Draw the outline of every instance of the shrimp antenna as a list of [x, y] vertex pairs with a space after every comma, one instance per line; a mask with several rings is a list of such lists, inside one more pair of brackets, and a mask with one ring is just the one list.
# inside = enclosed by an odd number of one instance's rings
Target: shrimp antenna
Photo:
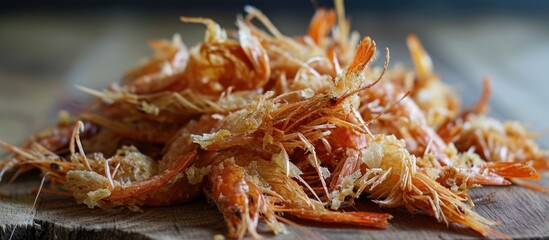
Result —
[[84, 164], [89, 170], [93, 170], [92, 169], [86, 156], [81, 143], [79, 133], [84, 131], [84, 125], [82, 121], [78, 121], [73, 131], [73, 134], [71, 138], [71, 143], [70, 141], [69, 147], [71, 154], [71, 156], [75, 156], [76, 158], [75, 151], [75, 144], [77, 145], [79, 152], [83, 159]]
[[[30, 210], [31, 212], [35, 210], [37, 202], [44, 184], [45, 180], [47, 176], [47, 174], [45, 174], [42, 178], [41, 183], [40, 183], [38, 191], [34, 201], [31, 209]], [[10, 235], [9, 240], [13, 239], [14, 233], [17, 227], [15, 225]]]
[[490, 76], [485, 76], [483, 80], [483, 89], [482, 94], [479, 100], [475, 106], [473, 108], [475, 113], [479, 114], [486, 111], [491, 93], [492, 89], [492, 81]]
[[258, 9], [250, 5], [245, 5], [244, 9], [248, 14], [245, 18], [248, 22], [255, 17], [256, 18], [264, 25], [271, 34], [277, 38], [282, 38], [283, 34], [279, 31], [269, 19], [266, 15], [265, 15]]

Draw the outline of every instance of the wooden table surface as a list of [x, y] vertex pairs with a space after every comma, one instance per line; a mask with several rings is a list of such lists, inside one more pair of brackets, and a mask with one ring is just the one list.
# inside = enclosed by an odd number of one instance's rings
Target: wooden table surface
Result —
[[[151, 38], [170, 38], [174, 32], [180, 32], [185, 42], [190, 45], [202, 38], [203, 26], [178, 23], [178, 15], [213, 16], [227, 27], [231, 27], [236, 13], [218, 12], [167, 12], [148, 14], [133, 12], [127, 13], [105, 11], [101, 12], [53, 13], [39, 12], [17, 13], [0, 15], [0, 139], [17, 144], [27, 135], [45, 126], [55, 118], [57, 109], [71, 107], [70, 99], [85, 101], [85, 97], [74, 88], [75, 84], [96, 88], [101, 88], [118, 79], [124, 71], [149, 54], [146, 43]], [[537, 132], [548, 132], [549, 77], [549, 31], [547, 18], [503, 15], [483, 15], [439, 17], [350, 13], [354, 27], [363, 35], [369, 35], [383, 48], [390, 47], [392, 64], [410, 65], [404, 40], [407, 33], [417, 33], [433, 58], [435, 68], [445, 80], [458, 88], [465, 105], [473, 103], [479, 96], [482, 76], [489, 75], [494, 77], [494, 93], [490, 101], [492, 115], [502, 119], [514, 119], [526, 122]], [[35, 210], [31, 210], [34, 199], [31, 190], [39, 185], [38, 178], [31, 178], [0, 188], [7, 196], [0, 196], [0, 239], [9, 239], [15, 225], [13, 239], [43, 238], [48, 239], [100, 239], [109, 238], [132, 239], [206, 239], [225, 232], [223, 220], [215, 207], [198, 201], [170, 208], [145, 208], [143, 213], [134, 213], [126, 210], [106, 211], [79, 206], [70, 198], [43, 196], [39, 198]], [[488, 187], [471, 190], [473, 198], [493, 194], [493, 202], [474, 208], [483, 216], [502, 223], [494, 228], [516, 238], [549, 238], [549, 195], [514, 187]], [[479, 237], [470, 231], [453, 225], [447, 227], [426, 216], [411, 215], [401, 210], [387, 210], [365, 205], [368, 210], [389, 212], [395, 216], [388, 230], [378, 230], [306, 224], [315, 232], [327, 239], [433, 239], [461, 239]], [[274, 23], [284, 32], [293, 35], [305, 31], [311, 13], [299, 15], [277, 11], [270, 14]], [[304, 234], [292, 228], [290, 234], [276, 237], [280, 239], [306, 239]], [[542, 145], [549, 148], [549, 138], [545, 135], [538, 140]], [[547, 179], [542, 184], [549, 186]]]

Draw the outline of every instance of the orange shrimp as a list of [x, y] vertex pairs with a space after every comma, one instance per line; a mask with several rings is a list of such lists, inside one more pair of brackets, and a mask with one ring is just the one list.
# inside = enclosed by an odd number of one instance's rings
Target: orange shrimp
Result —
[[[336, 10], [319, 9], [311, 21], [306, 35], [294, 37], [284, 36], [260, 10], [247, 6], [245, 17], [237, 17], [237, 33], [230, 35], [212, 19], [181, 17], [182, 21], [207, 25], [204, 41], [189, 50], [176, 35], [172, 41], [161, 40], [150, 42], [155, 55], [125, 75], [120, 86], [114, 85], [102, 91], [78, 87], [99, 99], [76, 117], [88, 122], [88, 126], [78, 122], [75, 128], [65, 122], [52, 130], [29, 139], [20, 148], [2, 143], [6, 149], [14, 153], [13, 158], [0, 164], [0, 179], [7, 170], [15, 170], [15, 176], [34, 168], [39, 169], [54, 186], [58, 184], [79, 203], [106, 209], [121, 207], [139, 211], [139, 206], [164, 206], [190, 201], [203, 193], [214, 202], [226, 221], [228, 237], [242, 239], [247, 236], [259, 239], [258, 224], [262, 220], [274, 234], [286, 232], [283, 223], [294, 224], [281, 215], [320, 222], [350, 224], [365, 227], [386, 228], [391, 215], [386, 213], [354, 212], [350, 209], [359, 197], [367, 197], [384, 208], [407, 208], [411, 213], [422, 212], [443, 223], [464, 225], [487, 237], [508, 238], [488, 226], [495, 224], [472, 211], [472, 199], [465, 191], [477, 185], [505, 185], [515, 183], [541, 191], [548, 190], [523, 181], [541, 179], [536, 169], [549, 169], [547, 153], [535, 144], [533, 135], [517, 123], [501, 123], [484, 117], [490, 91], [490, 83], [486, 79], [481, 100], [471, 109], [458, 114], [459, 103], [454, 92], [434, 73], [431, 59], [415, 35], [406, 38], [416, 72], [396, 69], [384, 77], [389, 65], [388, 49], [383, 68], [369, 67], [377, 51], [375, 41], [350, 32], [349, 22], [344, 13], [342, 0], [335, 0]], [[262, 22], [266, 32], [253, 25], [252, 19]]]
[[[186, 178], [181, 173], [192, 161], [195, 158], [196, 152], [191, 152], [180, 157], [177, 162], [168, 169], [156, 175], [139, 180], [124, 184], [120, 181], [113, 178], [113, 174], [121, 170], [117, 166], [112, 174], [107, 160], [105, 163], [105, 171], [101, 175], [99, 171], [91, 170], [71, 170], [67, 172], [63, 183], [65, 188], [72, 193], [79, 203], [84, 203], [91, 208], [96, 206], [107, 209], [119, 206], [125, 206], [133, 210], [138, 210], [140, 205], [158, 206], [171, 205], [191, 200], [200, 195], [200, 186], [191, 185], [186, 181], [179, 181]], [[128, 181], [127, 177], [124, 181]]]
[[[91, 207], [98, 206], [104, 208], [110, 208], [116, 206], [126, 206], [133, 208], [139, 205], [149, 205], [153, 206], [170, 205], [192, 200], [201, 194], [202, 184], [191, 184], [188, 177], [181, 173], [189, 166], [195, 158], [196, 152], [196, 147], [190, 140], [190, 134], [184, 135], [173, 142], [164, 159], [158, 164], [161, 168], [157, 171], [157, 163], [140, 153], [133, 147], [123, 147], [111, 158], [105, 159], [102, 154], [93, 154], [86, 157], [77, 134], [72, 135], [71, 141], [77, 141], [80, 153], [76, 154], [71, 142], [71, 148], [70, 163], [35, 142], [32, 149], [23, 149], [8, 145], [9, 149], [23, 157], [20, 161], [3, 166], [3, 171], [7, 169], [25, 165], [40, 169], [45, 174], [53, 181], [62, 183], [66, 190], [70, 191], [77, 200], [86, 204]], [[204, 164], [208, 163], [208, 159], [203, 159]], [[131, 182], [122, 185], [121, 181]], [[84, 125], [79, 122], [77, 126]], [[110, 170], [114, 168], [114, 173]]]
[[18, 169], [12, 178], [13, 182], [19, 175], [35, 168], [38, 168], [44, 171], [50, 170], [52, 164], [56, 166], [63, 166], [67, 169], [72, 169], [71, 165], [56, 163], [63, 158], [57, 155], [67, 153], [71, 148], [71, 139], [75, 136], [75, 132], [81, 132], [83, 140], [97, 135], [98, 131], [97, 126], [90, 123], [74, 122], [69, 123], [61, 122], [57, 126], [48, 128], [28, 138], [18, 147], [8, 144], [0, 140], [0, 145], [8, 151], [16, 154], [16, 156], [6, 161], [0, 161], [0, 180], [4, 173], [12, 169]]
[[188, 65], [184, 74], [188, 82], [190, 88], [206, 94], [218, 95], [220, 93], [231, 87], [235, 90], [247, 90], [260, 88], [266, 84], [270, 76], [270, 68], [268, 55], [259, 42], [251, 33], [247, 25], [240, 21], [237, 22], [239, 29], [239, 42], [234, 40], [228, 39], [225, 32], [211, 19], [182, 17], [181, 20], [185, 22], [201, 23], [207, 25], [207, 32], [205, 42], [191, 49], [191, 53]]
[[14, 169], [17, 170], [10, 181], [11, 182], [21, 174], [36, 168], [48, 173], [49, 177], [58, 181], [63, 182], [65, 172], [74, 168], [72, 163], [63, 161], [62, 158], [47, 149], [36, 143], [31, 144], [29, 147], [21, 148], [8, 144], [0, 140], [1, 147], [17, 155], [7, 160], [0, 161], [0, 182], [5, 173]]
[[423, 155], [428, 146], [431, 152], [433, 152], [439, 164], [443, 166], [449, 166], [454, 165], [445, 152], [447, 145], [428, 124], [424, 114], [412, 99], [401, 98], [397, 89], [393, 85], [382, 82], [377, 85], [361, 93], [361, 100], [362, 106], [358, 109], [365, 121], [369, 122], [373, 132], [383, 132], [389, 134], [394, 134], [398, 137], [407, 141], [407, 147], [409, 151], [419, 156]]
[[388, 220], [392, 217], [390, 214], [367, 212], [342, 212], [332, 211], [325, 208], [322, 203], [309, 198], [298, 183], [289, 177], [279, 168], [267, 161], [261, 160], [257, 160], [249, 167], [258, 172], [261, 177], [281, 198], [283, 205], [278, 207], [276, 211], [285, 212], [299, 218], [322, 222], [341, 223], [380, 228], [386, 228], [388, 225]]
[[[416, 69], [416, 78], [412, 85], [413, 89], [411, 96], [417, 104], [425, 113], [428, 125], [432, 127], [436, 128], [444, 122], [455, 117], [459, 108], [459, 102], [456, 94], [451, 90], [449, 86], [441, 82], [437, 76], [433, 73], [433, 66], [431, 58], [427, 53], [416, 35], [410, 34], [406, 40], [410, 53], [411, 57]], [[391, 79], [393, 83], [406, 84], [407, 76], [401, 79]]]
[[159, 206], [171, 205], [192, 200], [201, 194], [201, 186], [190, 184], [181, 173], [191, 162], [194, 158], [196, 153], [192, 152], [181, 156], [170, 168], [155, 175], [128, 183], [122, 184], [120, 180], [128, 181], [131, 178], [119, 176], [115, 178], [113, 175], [122, 171], [119, 163], [112, 174], [109, 159], [105, 163], [104, 171], [92, 170], [70, 170], [66, 172], [64, 181], [61, 181], [66, 189], [81, 203], [85, 203], [90, 207], [112, 208], [118, 206], [126, 206], [133, 210], [137, 209], [138, 205]]
[[476, 184], [485, 185], [509, 185], [512, 183], [505, 178], [519, 178], [535, 180], [539, 180], [541, 177], [534, 168], [524, 163], [515, 163], [511, 162], [497, 163], [488, 162], [479, 166], [475, 166], [471, 168], [460, 168], [447, 166], [439, 170], [435, 169], [421, 169], [419, 170], [429, 175], [431, 173], [436, 174], [436, 181], [442, 185], [455, 191], [459, 189], [461, 191], [469, 189]]
[[467, 124], [459, 131], [454, 138], [454, 143], [459, 151], [467, 151], [474, 146], [475, 153], [479, 154], [483, 159], [493, 162], [525, 162], [532, 161], [532, 166], [539, 170], [549, 170], [549, 158], [547, 152], [543, 150], [534, 142], [532, 134], [521, 124], [514, 122], [508, 122], [502, 123], [497, 120], [483, 116], [469, 115], [466, 119]]
[[[506, 238], [508, 237], [483, 225], [493, 223], [472, 212], [462, 201], [467, 199], [457, 195], [427, 175], [428, 171], [424, 169], [418, 169], [416, 165], [416, 157], [412, 155], [405, 149], [404, 142], [398, 140], [393, 136], [377, 135], [367, 143], [368, 147], [347, 152], [347, 157], [334, 172], [332, 183], [336, 183], [332, 193], [332, 205], [336, 207], [361, 195], [364, 190], [369, 198], [373, 198], [375, 202], [385, 207], [393, 207], [404, 206], [411, 211], [420, 210], [446, 223], [455, 222], [468, 226], [487, 237], [492, 236]], [[510, 184], [494, 172], [505, 173], [512, 169], [511, 174], [532, 177], [536, 171], [526, 166], [526, 173], [516, 170], [516, 166], [503, 166], [485, 165], [483, 169], [479, 169], [479, 173], [486, 169], [494, 173], [485, 175], [469, 175], [477, 181], [488, 180], [492, 181], [485, 183]], [[466, 176], [456, 176], [461, 172], [441, 171], [438, 180], [446, 183], [451, 176], [459, 179], [456, 181], [469, 181]], [[518, 166], [522, 170], [524, 166]], [[446, 168], [450, 170], [456, 168]]]
[[[48, 128], [28, 138], [21, 144], [21, 148], [30, 148], [33, 144], [37, 143], [52, 152], [57, 153], [64, 153], [68, 151], [69, 143], [76, 123], [59, 123], [57, 126]], [[84, 122], [82, 131], [81, 135], [83, 139], [91, 137], [95, 135], [98, 131], [98, 127], [90, 122]]]
[[404, 142], [398, 140], [393, 136], [376, 136], [368, 148], [362, 151], [362, 160], [367, 167], [365, 172], [354, 178], [355, 185], [358, 189], [355, 194], [359, 195], [364, 191], [380, 205], [384, 207], [392, 207], [405, 206], [410, 212], [420, 210], [434, 217], [439, 221], [447, 224], [451, 222], [459, 223], [469, 227], [486, 237], [491, 236], [508, 239], [509, 237], [486, 226], [485, 224], [494, 224], [493, 222], [485, 219], [472, 211], [468, 206], [463, 203], [465, 199], [457, 195], [447, 188], [441, 185], [426, 174], [418, 170], [415, 164], [416, 158], [408, 153], [404, 146]]
[[[476, 184], [485, 185], [510, 185], [511, 183], [501, 176], [492, 172], [487, 172], [483, 173], [476, 169], [462, 169], [448, 166], [441, 169], [441, 171], [436, 179], [440, 184], [454, 191], [462, 191], [467, 190]], [[423, 171], [427, 170], [426, 174], [429, 174], [429, 169], [421, 169], [420, 171], [425, 172]]]
[[148, 94], [158, 92], [166, 89], [166, 88], [183, 79], [183, 71], [185, 70], [189, 57], [189, 53], [186, 47], [181, 40], [180, 35], [174, 35], [174, 36], [171, 42], [163, 40], [158, 40], [150, 42], [151, 48], [155, 49], [155, 55], [149, 59], [143, 64], [125, 74], [123, 78], [123, 87], [133, 93], [142, 94]]
[[178, 92], [172, 91], [167, 91], [159, 93], [143, 95], [133, 94], [121, 89], [107, 89], [103, 91], [98, 91], [79, 86], [78, 88], [84, 92], [99, 98], [104, 101], [97, 102], [93, 109], [105, 116], [114, 119], [132, 119], [132, 121], [137, 121], [154, 122], [158, 124], [168, 125], [173, 124], [179, 125], [186, 122], [190, 119], [195, 118], [202, 114], [214, 114], [212, 113], [225, 114], [237, 110], [244, 107], [261, 95], [260, 91], [252, 90], [245, 90], [234, 92], [231, 86], [218, 96], [213, 96], [200, 93], [188, 88]]
[[[221, 157], [219, 163], [215, 164], [208, 175], [209, 181], [212, 187], [212, 198], [224, 216], [227, 225], [228, 231], [227, 235], [231, 238], [243, 239], [247, 232], [252, 238], [257, 239], [261, 238], [256, 230], [259, 217], [264, 215], [268, 225], [280, 228], [276, 220], [275, 214], [267, 199], [263, 195], [261, 189], [252, 181], [251, 177], [247, 174], [245, 169], [235, 164], [234, 159], [229, 157], [228, 159]], [[285, 231], [275, 227], [274, 231]]]
[[[311, 87], [314, 85], [321, 85], [330, 78], [321, 78], [325, 74], [330, 74], [333, 72], [330, 60], [325, 55], [330, 51], [328, 46], [331, 45], [331, 40], [324, 37], [330, 30], [330, 26], [323, 24], [325, 22], [319, 16], [318, 21], [312, 21], [311, 30], [318, 34], [317, 36], [325, 40], [321, 43], [317, 43], [310, 37], [301, 36], [294, 38], [284, 36], [263, 13], [259, 10], [248, 5], [245, 9], [248, 14], [245, 18], [245, 22], [253, 35], [260, 40], [269, 57], [271, 72], [271, 79], [277, 81], [285, 81], [271, 84], [273, 85], [288, 85], [284, 87], [289, 90], [300, 90], [304, 87]], [[271, 35], [257, 28], [252, 22], [253, 18], [259, 20], [266, 28]], [[314, 28], [315, 22], [318, 23], [318, 27]], [[266, 89], [271, 89], [269, 84], [268, 83]], [[316, 84], [310, 81], [320, 82]]]
[[184, 177], [178, 175], [189, 166], [196, 156], [196, 152], [191, 152], [180, 157], [171, 167], [160, 174], [144, 180], [133, 182], [129, 186], [125, 187], [119, 185], [114, 188], [109, 196], [105, 199], [108, 203], [116, 205], [141, 205], [143, 204], [156, 206], [163, 205], [171, 205], [191, 200], [195, 198], [200, 192], [200, 188], [185, 181], [180, 181], [176, 180]]
[[180, 130], [166, 146], [166, 151], [163, 156], [161, 161], [158, 162], [158, 171], [163, 173], [150, 179], [132, 183], [129, 187], [113, 192], [107, 200], [120, 205], [130, 205], [141, 204], [155, 206], [162, 206], [185, 202], [189, 201], [199, 196], [203, 186], [202, 181], [195, 182], [187, 172], [181, 173], [194, 163], [198, 168], [210, 165], [216, 155], [202, 154], [196, 157], [197, 145], [192, 142], [191, 134], [207, 131], [216, 124], [216, 120], [206, 117], [204, 117], [197, 121], [192, 121]]
[[474, 106], [464, 110], [459, 114], [452, 119], [448, 119], [442, 124], [438, 127], [437, 132], [445, 142], [451, 142], [456, 135], [462, 130], [462, 125], [466, 118], [470, 115], [479, 115], [484, 113], [487, 109], [489, 100], [492, 90], [492, 82], [490, 77], [485, 77], [483, 80], [483, 88], [481, 96], [478, 102]]
[[[210, 130], [215, 128], [219, 124], [219, 120], [214, 119], [209, 116], [204, 116], [199, 119], [191, 121], [179, 130], [166, 145], [164, 150], [165, 150], [161, 161], [159, 161], [159, 169], [162, 170], [166, 169], [173, 165], [181, 155], [191, 152], [196, 151], [199, 146], [193, 143], [192, 135], [210, 131]], [[202, 165], [209, 161], [204, 160], [199, 162]], [[203, 153], [199, 158], [204, 155]]]
[[462, 111], [456, 118], [451, 121], [447, 121], [438, 131], [445, 141], [454, 143], [459, 151], [467, 151], [473, 147], [476, 153], [486, 160], [492, 162], [523, 162], [532, 161], [534, 169], [543, 170], [549, 170], [549, 158], [547, 152], [542, 150], [533, 140], [535, 135], [528, 132], [526, 128], [518, 123], [514, 122], [508, 122], [502, 123], [494, 119], [486, 117], [482, 115], [486, 110], [491, 92], [491, 80], [487, 76], [483, 81], [483, 91], [479, 101], [472, 108]]
[[[466, 124], [459, 128], [454, 134], [453, 140], [456, 147], [459, 151], [468, 151], [472, 149], [484, 159], [490, 162], [499, 163], [503, 164], [508, 163], [530, 164], [536, 170], [544, 171], [549, 169], [549, 159], [547, 151], [543, 150], [537, 145], [533, 139], [533, 134], [529, 133], [525, 127], [516, 122], [508, 122], [502, 123], [496, 120], [480, 115], [468, 115], [466, 119]], [[537, 191], [548, 192], [549, 188], [533, 184], [516, 178], [510, 174], [511, 181], [517, 184]], [[536, 180], [535, 175], [532, 180]]]
[[[233, 113], [225, 118], [214, 133], [194, 137], [194, 142], [200, 144], [205, 150], [219, 150], [237, 146], [249, 146], [253, 144], [254, 133], [273, 131], [272, 126], [285, 133], [279, 140], [290, 149], [300, 148], [306, 151], [309, 156], [315, 159], [312, 163], [327, 197], [328, 192], [317, 156], [314, 143], [322, 138], [323, 132], [317, 131], [312, 127], [325, 124], [332, 124], [336, 127], [349, 128], [362, 131], [358, 125], [346, 121], [344, 115], [340, 111], [350, 111], [351, 106], [349, 101], [353, 93], [346, 90], [358, 91], [362, 86], [360, 73], [371, 60], [376, 44], [367, 37], [361, 43], [358, 49], [356, 59], [348, 71], [337, 79], [336, 86], [327, 94], [320, 94], [308, 99], [281, 104], [275, 112], [269, 112], [280, 99], [267, 99], [268, 95], [246, 108]], [[302, 116], [297, 114], [311, 108], [307, 114]], [[304, 131], [306, 125], [311, 127], [311, 133]], [[264, 134], [259, 134], [260, 138], [264, 138]], [[323, 115], [333, 115], [333, 117]]]

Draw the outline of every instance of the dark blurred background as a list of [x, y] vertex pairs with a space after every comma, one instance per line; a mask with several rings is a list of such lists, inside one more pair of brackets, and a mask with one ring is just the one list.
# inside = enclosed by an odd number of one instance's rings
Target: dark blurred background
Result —
[[[26, 135], [41, 128], [55, 119], [57, 109], [74, 107], [72, 99], [84, 100], [85, 96], [74, 88], [75, 84], [101, 89], [109, 83], [117, 81], [124, 72], [150, 54], [146, 41], [156, 38], [169, 38], [175, 33], [180, 33], [185, 43], [191, 46], [203, 38], [204, 26], [179, 22], [179, 15], [211, 17], [225, 27], [233, 28], [236, 15], [242, 14], [244, 5], [252, 5], [262, 10], [284, 34], [293, 35], [304, 33], [316, 7], [333, 7], [333, 1], [258, 0], [254, 1], [177, 1], [173, 0], [145, 1], [62, 0], [49, 2], [36, 0], [19, 1], [0, 1], [0, 138], [16, 144]], [[406, 34], [417, 33], [432, 57], [435, 68], [442, 78], [457, 88], [466, 106], [475, 102], [480, 93], [482, 76], [491, 75], [494, 80], [494, 93], [491, 99], [491, 113], [499, 118], [511, 118], [526, 122], [536, 131], [549, 132], [549, 111], [546, 107], [549, 103], [549, 1], [489, 1], [485, 0], [449, 1], [345, 1], [347, 16], [351, 18], [352, 28], [362, 35], [370, 35], [381, 48], [389, 47], [391, 51], [391, 65], [401, 64], [411, 67], [405, 41]], [[549, 147], [549, 139], [545, 137], [540, 139], [545, 146]], [[375, 64], [382, 65], [379, 59]]]
[[[225, 0], [159, 0], [155, 1], [145, 0], [119, 0], [115, 1], [101, 0], [83, 0], [79, 1], [69, 0], [44, 1], [36, 0], [18, 1], [12, 0], [10, 1], [2, 1], [1, 6], [3, 10], [11, 11], [14, 10], [27, 10], [31, 9], [40, 10], [98, 10], [113, 9], [154, 11], [193, 9], [205, 9], [238, 10], [240, 5], [252, 4], [257, 7], [265, 9], [282, 9], [309, 10], [318, 6], [329, 6], [333, 5], [333, 1], [327, 0], [317, 0], [313, 1], [309, 0], [298, 1], [292, 0], [257, 0], [253, 1], [249, 0], [235, 0], [231, 1]], [[472, 0], [450, 1], [420, 0], [415, 1], [397, 0], [368, 0], [364, 1], [354, 0], [348, 0], [346, 3], [350, 10], [365, 11], [406, 12], [416, 13], [423, 12], [427, 13], [433, 11], [443, 11], [447, 13], [464, 13], [494, 11], [501, 12], [501, 11], [517, 13], [522, 11], [526, 14], [538, 14], [545, 15], [549, 2], [540, 0], [526, 0], [522, 1], [506, 0]]]

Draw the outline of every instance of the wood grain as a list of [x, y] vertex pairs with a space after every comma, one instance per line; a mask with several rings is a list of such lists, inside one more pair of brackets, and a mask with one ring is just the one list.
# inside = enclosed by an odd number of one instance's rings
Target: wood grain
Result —
[[[3, 192], [10, 192], [9, 196], [1, 197], [0, 206], [2, 213], [0, 217], [0, 239], [8, 239], [13, 230], [13, 239], [145, 239], [212, 239], [215, 234], [222, 234], [226, 231], [222, 216], [213, 205], [208, 204], [204, 198], [189, 203], [171, 207], [144, 208], [142, 212], [132, 212], [126, 209], [118, 209], [107, 211], [99, 209], [90, 209], [83, 205], [77, 205], [72, 198], [44, 195], [40, 196], [35, 210], [31, 210], [35, 195], [31, 191], [39, 186], [39, 181], [31, 180], [19, 181], [4, 189]], [[491, 202], [478, 205], [474, 208], [480, 215], [501, 222], [494, 228], [516, 239], [541, 239], [549, 236], [549, 197], [545, 194], [514, 186], [509, 187], [485, 187], [472, 190], [470, 195], [474, 198], [481, 198], [492, 194]], [[381, 209], [371, 204], [358, 204], [358, 209], [379, 212], [390, 212], [394, 217], [388, 230], [358, 228], [344, 225], [322, 224], [293, 220], [305, 226], [323, 239], [474, 239], [479, 237], [475, 232], [457, 225], [447, 226], [428, 216], [408, 214], [404, 209]], [[289, 227], [290, 233], [285, 235], [272, 236], [276, 239], [307, 239], [311, 238], [299, 229]]]

